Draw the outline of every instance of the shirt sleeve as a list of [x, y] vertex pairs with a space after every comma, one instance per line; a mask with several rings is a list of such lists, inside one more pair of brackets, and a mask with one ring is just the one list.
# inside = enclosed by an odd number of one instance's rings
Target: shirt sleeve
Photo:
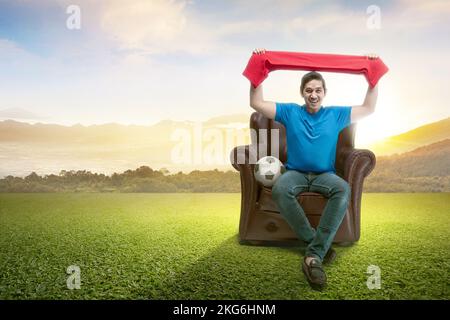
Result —
[[345, 128], [351, 124], [351, 115], [352, 107], [346, 106], [344, 107], [338, 107], [334, 110], [336, 110], [337, 119], [337, 123], [339, 131], [340, 131]]
[[281, 123], [286, 126], [286, 124], [288, 120], [292, 105], [289, 103], [282, 103], [276, 102], [276, 110], [275, 121], [277, 121]]

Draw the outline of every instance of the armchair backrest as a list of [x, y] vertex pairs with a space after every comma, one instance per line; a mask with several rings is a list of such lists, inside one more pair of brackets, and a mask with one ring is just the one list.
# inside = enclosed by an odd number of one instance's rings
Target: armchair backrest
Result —
[[[252, 144], [258, 145], [258, 150], [264, 148], [268, 155], [278, 155], [278, 158], [285, 164], [287, 158], [286, 129], [282, 123], [267, 118], [257, 111], [251, 114], [250, 123], [250, 128], [253, 129], [255, 134], [251, 134], [251, 140]], [[338, 156], [343, 148], [354, 148], [354, 137], [356, 128], [356, 124], [352, 124], [340, 132], [337, 145], [336, 154], [337, 154], [336, 161], [336, 166], [340, 165], [340, 157]], [[275, 146], [275, 149], [278, 144], [278, 150], [272, 150]], [[271, 130], [273, 129], [279, 129], [277, 130]]]

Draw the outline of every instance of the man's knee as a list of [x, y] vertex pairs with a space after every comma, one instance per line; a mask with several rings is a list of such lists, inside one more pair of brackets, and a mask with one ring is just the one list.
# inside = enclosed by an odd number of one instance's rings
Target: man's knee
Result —
[[350, 199], [351, 191], [350, 185], [344, 180], [342, 180], [340, 184], [339, 182], [338, 189], [338, 193], [342, 200], [348, 203], [349, 199]]
[[287, 195], [288, 191], [288, 190], [284, 184], [278, 179], [272, 188], [272, 199], [276, 201], [278, 199], [282, 197]]
[[288, 196], [291, 191], [293, 186], [294, 186], [292, 173], [288, 171], [279, 177], [272, 188], [272, 196], [273, 200], [280, 199], [280, 198]]
[[332, 195], [333, 194], [338, 196], [341, 198], [346, 200], [347, 202], [350, 197], [351, 191], [351, 189], [349, 183], [343, 179], [339, 177], [338, 178], [338, 179], [334, 181], [330, 190]]
[[329, 183], [332, 188], [342, 193], [346, 193], [350, 191], [350, 188], [348, 182], [339, 176], [335, 174], [328, 174], [325, 176], [328, 180], [329, 178]]

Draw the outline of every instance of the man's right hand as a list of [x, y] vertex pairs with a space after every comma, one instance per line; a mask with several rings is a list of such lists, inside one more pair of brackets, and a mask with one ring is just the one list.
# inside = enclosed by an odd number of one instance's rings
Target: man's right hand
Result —
[[253, 50], [253, 54], [264, 54], [266, 51], [266, 49], [262, 48], [258, 48]]

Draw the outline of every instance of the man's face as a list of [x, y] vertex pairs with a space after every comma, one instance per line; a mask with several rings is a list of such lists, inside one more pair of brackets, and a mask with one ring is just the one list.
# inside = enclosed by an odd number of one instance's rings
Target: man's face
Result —
[[325, 92], [323, 86], [322, 81], [318, 80], [311, 80], [306, 84], [302, 93], [301, 93], [304, 99], [308, 109], [309, 110], [313, 112], [317, 112], [320, 108], [322, 104], [322, 102], [325, 96]]

